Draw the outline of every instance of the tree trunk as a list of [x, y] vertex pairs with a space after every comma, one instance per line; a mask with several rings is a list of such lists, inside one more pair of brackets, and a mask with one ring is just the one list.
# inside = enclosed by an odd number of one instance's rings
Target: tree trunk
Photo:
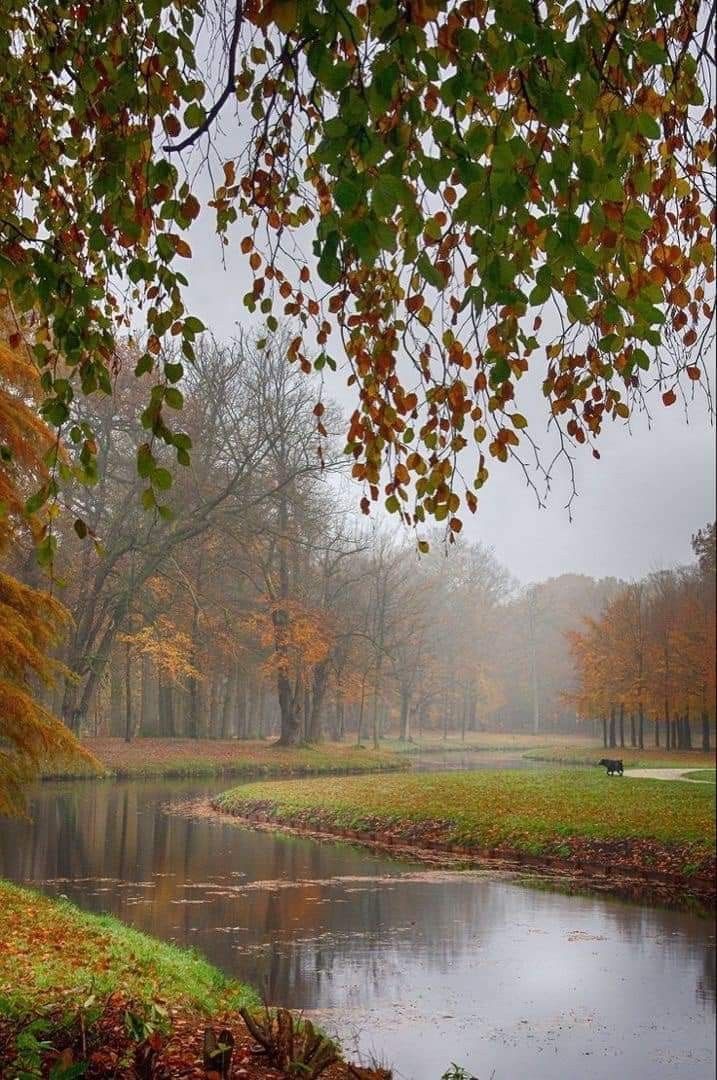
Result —
[[701, 716], [702, 722], [702, 748], [703, 752], [710, 752], [711, 747], [710, 744], [710, 734], [709, 715], [706, 709], [703, 709]]
[[609, 734], [609, 748], [616, 748], [616, 711], [614, 706], [612, 706], [610, 711]]
[[654, 724], [655, 722], [655, 739], [654, 744], [656, 748], [660, 748], [660, 718], [658, 713], [655, 713]]
[[278, 744], [284, 746], [295, 746], [299, 744], [301, 733], [301, 724], [290, 680], [281, 670], [277, 675], [277, 686], [280, 715], [280, 733]]
[[638, 743], [639, 749], [644, 749], [644, 710], [642, 702], [639, 702], [638, 707]]
[[110, 666], [109, 710], [110, 732], [112, 736], [119, 736], [123, 732], [124, 726], [123, 693], [122, 686], [122, 670], [116, 654], [112, 659]]
[[688, 704], [685, 716], [685, 749], [690, 750], [692, 749], [692, 736], [691, 727], [690, 708]]
[[157, 717], [152, 701], [152, 693], [153, 685], [151, 657], [143, 652], [141, 659], [141, 710], [140, 729], [143, 734], [156, 734], [157, 728]]
[[621, 702], [619, 712], [619, 735], [620, 747], [624, 749], [625, 743], [625, 712], [624, 703]]
[[365, 696], [365, 677], [362, 681], [361, 697], [357, 723], [357, 746], [361, 745], [363, 721], [364, 716]]
[[630, 717], [630, 738], [631, 746], [635, 749], [637, 742], [636, 733], [635, 714], [631, 710]]
[[322, 722], [322, 713], [326, 687], [328, 679], [328, 661], [322, 661], [314, 667], [312, 678], [311, 706], [308, 714], [307, 731], [307, 740], [311, 743], [320, 743], [323, 737]]
[[131, 687], [131, 646], [127, 641], [125, 651], [124, 683], [125, 697], [125, 722], [124, 741], [129, 744], [132, 741], [133, 733], [132, 700]]
[[608, 736], [607, 719], [604, 713], [601, 718], [602, 722], [602, 726], [603, 748], [608, 748]]
[[408, 687], [404, 685], [401, 687], [400, 704], [400, 719], [399, 740], [405, 742], [409, 740], [410, 736], [410, 721], [409, 719], [411, 695]]

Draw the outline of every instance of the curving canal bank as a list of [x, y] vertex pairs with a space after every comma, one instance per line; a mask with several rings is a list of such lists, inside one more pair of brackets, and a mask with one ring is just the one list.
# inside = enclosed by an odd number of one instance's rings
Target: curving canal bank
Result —
[[129, 924], [164, 939], [195, 946], [227, 974], [258, 987], [272, 1001], [315, 1013], [352, 1048], [393, 1061], [397, 1077], [436, 1080], [452, 1061], [497, 1080], [526, 1076], [548, 1080], [579, 1074], [598, 1080], [620, 1074], [639, 1080], [701, 1079], [713, 1069], [712, 1018], [715, 996], [715, 953], [711, 923], [694, 915], [624, 904], [614, 900], [563, 896], [481, 876], [434, 871], [350, 846], [247, 830], [219, 822], [168, 815], [163, 810], [168, 802], [220, 793], [227, 781], [44, 784], [32, 797], [33, 823], [4, 824], [0, 832], [0, 875], [70, 899], [89, 911], [110, 911]]

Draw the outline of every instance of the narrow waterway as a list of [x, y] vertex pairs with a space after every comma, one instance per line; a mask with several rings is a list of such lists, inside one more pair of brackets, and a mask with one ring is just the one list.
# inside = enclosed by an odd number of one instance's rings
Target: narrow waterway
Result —
[[351, 1048], [393, 1064], [396, 1077], [435, 1080], [455, 1061], [483, 1080], [562, 1080], [624, 1077], [633, 1080], [704, 1080], [714, 1074], [715, 945], [712, 921], [687, 914], [541, 891], [473, 875], [436, 873], [352, 847], [241, 829], [229, 824], [166, 814], [168, 801], [198, 796], [227, 787], [225, 780], [43, 784], [31, 797], [32, 821], [0, 825], [0, 875], [66, 897], [91, 911], [107, 911], [158, 937], [198, 948], [225, 971], [258, 986], [270, 1001], [313, 1012]]

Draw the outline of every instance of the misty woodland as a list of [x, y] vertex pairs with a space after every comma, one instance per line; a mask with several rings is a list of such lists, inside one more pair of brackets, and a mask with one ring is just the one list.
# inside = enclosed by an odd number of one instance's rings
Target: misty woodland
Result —
[[[712, 439], [715, 341], [715, 3], [701, 0], [0, 0], [0, 1077], [9, 1080], [225, 1078], [591, 1079], [698, 1080], [713, 1075], [715, 846], [716, 548]], [[655, 449], [629, 496], [646, 520], [666, 522], [662, 561], [610, 504], [637, 439]], [[602, 509], [577, 564], [554, 555], [552, 576], [525, 570], [557, 535], [541, 523], [559, 507], [559, 535], [577, 527], [592, 492]], [[688, 438], [703, 456], [680, 471], [695, 516], [676, 515], [667, 480], [655, 506], [655, 473], [687, 460]], [[511, 566], [517, 532], [526, 558]]]

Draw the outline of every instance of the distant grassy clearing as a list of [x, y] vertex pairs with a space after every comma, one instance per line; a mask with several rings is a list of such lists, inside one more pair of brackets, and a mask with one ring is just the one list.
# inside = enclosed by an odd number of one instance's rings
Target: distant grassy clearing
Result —
[[385, 739], [381, 741], [381, 747], [400, 754], [430, 754], [487, 751], [517, 751], [537, 749], [544, 749], [548, 751], [558, 744], [561, 748], [572, 747], [578, 752], [589, 754], [591, 750], [599, 748], [599, 744], [592, 738], [581, 736], [567, 737], [559, 735], [505, 732], [467, 732], [464, 740], [454, 733], [444, 739], [439, 732], [430, 732], [423, 735], [414, 735], [414, 740], [408, 742], [397, 739]]
[[208, 1014], [258, 1003], [257, 994], [250, 988], [227, 977], [207, 961], [190, 950], [177, 948], [133, 930], [112, 917], [86, 914], [68, 902], [52, 900], [32, 891], [0, 880], [0, 994], [19, 1016], [65, 1005], [70, 1012], [92, 994], [99, 999], [119, 991], [126, 998], [140, 1005], [159, 1000]]
[[576, 744], [561, 744], [526, 750], [523, 756], [529, 759], [565, 765], [578, 765], [595, 764], [603, 757], [622, 759], [626, 767], [639, 768], [699, 767], [714, 768], [716, 759], [715, 753], [705, 753], [699, 750], [685, 751], [650, 748], [640, 749], [628, 747], [617, 747], [606, 749], [601, 746], [583, 747]]
[[[110, 775], [125, 778], [215, 776], [219, 775], [247, 777], [306, 775], [328, 773], [355, 773], [407, 767], [405, 760], [384, 750], [377, 752], [345, 743], [328, 743], [313, 747], [283, 748], [264, 740], [241, 741], [233, 740], [139, 738], [128, 744], [120, 738], [92, 738], [83, 741]], [[86, 767], [53, 762], [44, 769], [45, 777], [73, 778], [97, 775]]]

